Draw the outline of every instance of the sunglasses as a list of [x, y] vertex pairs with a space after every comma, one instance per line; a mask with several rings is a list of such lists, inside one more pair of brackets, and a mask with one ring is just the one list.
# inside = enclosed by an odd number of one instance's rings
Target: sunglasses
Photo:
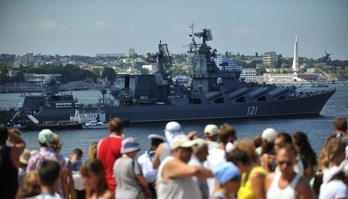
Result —
[[286, 164], [288, 166], [292, 165], [294, 163], [291, 161], [278, 161], [278, 165], [281, 165]]

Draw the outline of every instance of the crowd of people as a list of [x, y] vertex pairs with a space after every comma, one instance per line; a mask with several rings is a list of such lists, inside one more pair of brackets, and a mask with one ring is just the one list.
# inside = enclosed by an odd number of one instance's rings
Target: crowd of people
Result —
[[230, 124], [224, 124], [219, 127], [214, 124], [205, 125], [204, 132], [193, 131], [184, 133], [180, 124], [175, 121], [167, 122], [163, 133], [148, 135], [151, 144], [144, 154], [137, 154], [141, 149], [139, 142], [135, 138], [126, 136], [121, 118], [114, 118], [109, 123], [109, 129], [110, 135], [97, 142], [90, 143], [87, 157], [84, 162], [82, 149], [76, 148], [71, 152], [71, 157], [67, 158], [60, 154], [61, 146], [59, 135], [48, 129], [41, 130], [38, 134], [38, 150], [28, 150], [19, 130], [15, 129], [8, 130], [5, 125], [0, 125], [0, 198], [7, 199], [35, 198], [40, 199], [52, 198], [83, 199], [152, 199], [156, 198], [161, 199], [177, 198], [182, 199], [270, 199], [277, 198], [290, 199], [294, 198], [299, 199], [339, 199], [348, 198], [348, 145], [347, 118], [336, 118], [333, 122], [334, 134], [329, 134], [323, 145], [321, 152], [317, 155], [313, 150], [305, 132], [295, 132], [291, 134], [284, 132], [278, 132], [272, 128], [266, 128], [252, 139], [237, 139], [237, 131]]

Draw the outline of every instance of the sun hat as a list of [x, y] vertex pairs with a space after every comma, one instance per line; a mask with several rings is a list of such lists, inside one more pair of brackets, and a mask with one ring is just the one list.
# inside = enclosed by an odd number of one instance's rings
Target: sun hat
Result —
[[24, 164], [28, 164], [29, 158], [30, 160], [31, 155], [30, 151], [27, 149], [25, 149], [20, 156], [19, 160], [20, 162], [20, 163]]
[[175, 133], [180, 133], [182, 134], [183, 132], [181, 126], [178, 122], [174, 121], [170, 121], [172, 122], [168, 122], [165, 127], [164, 132]]
[[269, 143], [273, 143], [273, 142], [277, 135], [277, 132], [272, 128], [268, 128], [264, 130], [262, 134], [262, 138], [264, 139]]
[[148, 137], [148, 139], [152, 140], [153, 139], [158, 139], [164, 141], [166, 140], [164, 136], [159, 135], [155, 134], [150, 134]]
[[215, 178], [220, 185], [224, 185], [227, 182], [232, 179], [239, 178], [240, 176], [240, 172], [237, 166], [231, 162], [226, 162], [217, 168], [213, 170], [213, 174]]
[[190, 148], [194, 145], [195, 145], [194, 141], [191, 141], [188, 136], [184, 135], [178, 135], [175, 137], [174, 138], [170, 144], [170, 147], [172, 150], [180, 147], [186, 148]]
[[209, 124], [205, 126], [204, 133], [205, 136], [213, 136], [218, 134], [219, 132], [219, 130], [217, 126], [213, 124]]
[[38, 140], [40, 143], [49, 145], [50, 141], [51, 143], [54, 137], [54, 133], [51, 130], [47, 129], [44, 129], [40, 131], [38, 135]]
[[135, 138], [131, 137], [130, 137], [128, 138], [127, 138], [122, 141], [121, 152], [123, 154], [131, 152], [140, 150], [141, 149], [139, 144], [140, 143], [136, 142]]

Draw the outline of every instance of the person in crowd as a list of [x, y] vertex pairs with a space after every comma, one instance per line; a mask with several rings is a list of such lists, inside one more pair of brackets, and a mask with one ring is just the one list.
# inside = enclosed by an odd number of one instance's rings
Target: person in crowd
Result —
[[166, 157], [161, 163], [158, 169], [156, 181], [157, 189], [157, 195], [158, 199], [164, 199], [171, 198], [184, 199], [188, 198], [193, 199], [201, 199], [202, 197], [197, 185], [193, 181], [191, 177], [195, 176], [199, 178], [206, 178], [214, 176], [210, 170], [200, 166], [191, 166], [187, 164], [191, 157], [192, 153], [192, 149], [194, 142], [189, 139], [187, 135], [178, 135], [172, 140], [170, 144], [171, 150], [171, 155]]
[[39, 183], [39, 179], [38, 172], [39, 171], [35, 170], [26, 174], [26, 175], [23, 180], [23, 186], [18, 189], [17, 194], [15, 198], [17, 199], [21, 199], [28, 198], [38, 195], [41, 193], [41, 189]]
[[[205, 164], [205, 167], [211, 170], [213, 170], [219, 166], [226, 162], [225, 156], [226, 152], [225, 149], [228, 143], [233, 142], [236, 138], [236, 131], [231, 125], [224, 123], [226, 124], [221, 125], [219, 132], [219, 137], [220, 141], [219, 146], [210, 150], [209, 151], [209, 155], [207, 156], [207, 160]], [[215, 186], [215, 179], [210, 177], [207, 181], [209, 189], [209, 194], [212, 194], [213, 191]]]
[[82, 161], [83, 151], [79, 148], [75, 148], [72, 152], [70, 159], [71, 164], [72, 168], [72, 171], [78, 171], [79, 169], [82, 165]]
[[336, 118], [333, 123], [333, 125], [336, 137], [338, 138], [339, 137], [345, 138], [348, 137], [347, 130], [347, 120], [344, 118]]
[[348, 188], [347, 184], [348, 174], [348, 168], [346, 164], [343, 168], [338, 170], [337, 173], [333, 174], [332, 178], [330, 179], [328, 183], [322, 185], [319, 196], [319, 199], [347, 199], [348, 197]]
[[148, 185], [145, 179], [142, 174], [141, 168], [137, 161], [134, 160], [139, 150], [141, 149], [139, 144], [132, 136], [123, 140], [121, 150], [122, 156], [115, 161], [114, 168], [114, 176], [116, 180], [117, 184], [116, 189], [116, 199], [139, 198], [145, 198], [145, 196], [150, 196], [151, 194], [150, 190], [148, 189]]
[[93, 142], [90, 146], [89, 144], [88, 153], [87, 159], [93, 159], [97, 158], [97, 154], [98, 142]]
[[253, 139], [254, 146], [256, 151], [259, 156], [263, 155], [262, 154], [262, 139], [261, 135], [255, 135]]
[[89, 159], [80, 167], [80, 171], [83, 181], [83, 182], [86, 188], [86, 198], [91, 199], [114, 199], [114, 193], [108, 187], [105, 170], [102, 162], [98, 159]]
[[49, 160], [44, 160], [41, 164], [40, 168], [38, 170], [39, 182], [41, 190], [41, 193], [38, 195], [33, 197], [33, 199], [62, 199], [62, 198], [57, 192], [59, 188], [60, 172], [61, 170], [60, 165], [57, 161]]
[[297, 132], [292, 136], [293, 140], [293, 143], [296, 149], [297, 153], [298, 153], [303, 164], [304, 170], [304, 176], [305, 176], [309, 179], [313, 178], [314, 176], [314, 167], [318, 166], [317, 165], [317, 162], [316, 155], [309, 142], [308, 139], [307, 135], [303, 132]]
[[[63, 186], [67, 186], [68, 192], [68, 193], [63, 194], [68, 196], [68, 198], [75, 198], [74, 181], [72, 175], [72, 166], [70, 161], [69, 158], [65, 157], [64, 157], [67, 166], [66, 177], [66, 181], [62, 181]], [[54, 133], [53, 139], [50, 143], [50, 146], [52, 150], [59, 154], [62, 148], [62, 144], [60, 140], [60, 138], [58, 134]]]
[[21, 187], [22, 187], [23, 183], [23, 180], [26, 174], [26, 170], [28, 162], [31, 156], [30, 151], [27, 149], [25, 149], [21, 155], [19, 159], [20, 164], [18, 170], [18, 186]]
[[[232, 153], [227, 153], [227, 161], [230, 161], [237, 165], [241, 172], [242, 173], [241, 184], [237, 194], [239, 199], [262, 199], [266, 198], [266, 192], [264, 186], [265, 179], [267, 172], [259, 163], [259, 156], [255, 150], [253, 142], [247, 139], [239, 141], [235, 144], [235, 148], [230, 152]], [[239, 151], [237, 150], [241, 150], [245, 152], [245, 154]], [[245, 161], [249, 159], [251, 161]]]
[[[274, 150], [276, 154], [278, 152], [279, 146], [285, 143], [293, 144], [292, 138], [288, 133], [282, 132], [278, 134], [274, 140]], [[302, 160], [301, 159], [300, 155], [298, 155], [297, 157], [297, 161], [298, 160], [296, 164], [294, 164], [294, 171], [299, 174], [302, 175], [304, 174], [304, 165]], [[278, 169], [277, 167], [276, 169]]]
[[40, 146], [39, 150], [36, 154], [31, 156], [28, 162], [27, 171], [27, 173], [34, 170], [39, 169], [43, 161], [47, 160], [51, 160], [56, 161], [59, 163], [61, 171], [60, 174], [61, 179], [60, 182], [60, 187], [58, 191], [59, 194], [64, 198], [68, 198], [68, 192], [69, 192], [68, 188], [67, 183], [61, 183], [67, 181], [67, 178], [68, 166], [64, 157], [60, 154], [50, 148], [50, 145], [54, 138], [54, 134], [51, 130], [47, 129], [44, 129], [39, 132], [38, 137], [39, 146]]
[[275, 164], [274, 157], [275, 159], [274, 142], [275, 137], [276, 139], [277, 133], [273, 128], [268, 128], [264, 130], [261, 136], [262, 138], [262, 150], [261, 165], [265, 168], [267, 172], [272, 172], [274, 171], [276, 166]]
[[[70, 159], [72, 170], [72, 175], [74, 183], [74, 188], [76, 196], [77, 199], [84, 199], [86, 198], [85, 189], [83, 185], [81, 176], [79, 172], [79, 170], [83, 163], [82, 162], [83, 151], [79, 148], [75, 148], [72, 152]], [[95, 148], [97, 148], [96, 146]], [[97, 144], [96, 145], [97, 147]]]
[[214, 124], [207, 124], [204, 129], [204, 133], [205, 139], [208, 145], [209, 150], [218, 146], [218, 142], [219, 131], [218, 127]]
[[[6, 126], [0, 123], [0, 198], [6, 199], [10, 199], [15, 198], [18, 187], [18, 169], [20, 165], [20, 156], [23, 152], [25, 148], [26, 144], [24, 140], [14, 132], [9, 132]], [[7, 146], [6, 143], [7, 139], [11, 144], [13, 146]]]
[[341, 163], [345, 158], [345, 148], [346, 146], [344, 142], [340, 139], [334, 138], [334, 137], [330, 139], [329, 139], [324, 146], [319, 157], [319, 161], [320, 167], [318, 164], [318, 170], [322, 168], [323, 175], [322, 184], [326, 184], [339, 169], [339, 166]]
[[182, 130], [181, 126], [178, 122], [174, 121], [172, 121], [167, 123], [164, 130], [166, 140], [167, 141], [161, 144], [160, 144], [156, 150], [156, 152], [153, 161], [153, 168], [157, 170], [160, 164], [166, 157], [170, 155], [171, 150], [170, 149], [170, 144], [173, 139], [178, 135], [183, 135], [184, 133]]
[[235, 165], [231, 162], [226, 162], [221, 165], [215, 169], [213, 170], [213, 174], [217, 182], [217, 185], [214, 190], [212, 197], [214, 199], [233, 199], [240, 185], [240, 172], [237, 166]]
[[[204, 139], [198, 138], [196, 139], [195, 139], [192, 141], [196, 144], [193, 146], [193, 152], [190, 160], [188, 163], [188, 165], [193, 166], [205, 166], [202, 164], [206, 161], [208, 153], [208, 143]], [[202, 179], [195, 177], [193, 177], [193, 179], [198, 186], [199, 189], [202, 195], [202, 198], [204, 199], [208, 199], [209, 197], [209, 192], [208, 185], [206, 179]]]
[[143, 175], [149, 186], [149, 188], [151, 192], [152, 198], [156, 198], [155, 182], [157, 173], [157, 169], [153, 169], [153, 159], [156, 152], [157, 147], [166, 140], [163, 136], [155, 134], [150, 134], [147, 138], [151, 140], [151, 145], [149, 150], [145, 151], [137, 160], [142, 170]]
[[305, 177], [302, 176], [294, 171], [293, 166], [298, 160], [296, 159], [297, 155], [296, 149], [293, 145], [288, 143], [283, 143], [285, 144], [280, 145], [276, 155], [276, 163], [279, 168], [279, 171], [274, 172], [267, 175], [265, 181], [266, 197], [269, 199], [276, 199], [280, 198], [285, 199], [289, 198], [304, 199], [314, 199], [314, 195], [308, 182]]
[[99, 141], [97, 151], [97, 158], [99, 158], [103, 164], [105, 168], [105, 171], [109, 189], [113, 191], [115, 191], [116, 187], [116, 182], [114, 177], [113, 176], [113, 169], [114, 163], [120, 156], [121, 158], [121, 143], [123, 139], [122, 134], [123, 136], [124, 126], [122, 120], [119, 118], [113, 118], [109, 123], [109, 129], [110, 135], [103, 139]]

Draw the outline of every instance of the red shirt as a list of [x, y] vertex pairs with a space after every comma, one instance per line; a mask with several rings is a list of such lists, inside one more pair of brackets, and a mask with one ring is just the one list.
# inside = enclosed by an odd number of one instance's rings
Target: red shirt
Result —
[[123, 139], [123, 137], [115, 135], [110, 135], [110, 136], [103, 139], [99, 141], [98, 146], [98, 156], [99, 158], [102, 162], [105, 168], [107, 183], [108, 181], [108, 186], [110, 190], [115, 191], [116, 187], [116, 182], [114, 177], [113, 176], [113, 166], [116, 160], [120, 157], [121, 157], [121, 143]]

